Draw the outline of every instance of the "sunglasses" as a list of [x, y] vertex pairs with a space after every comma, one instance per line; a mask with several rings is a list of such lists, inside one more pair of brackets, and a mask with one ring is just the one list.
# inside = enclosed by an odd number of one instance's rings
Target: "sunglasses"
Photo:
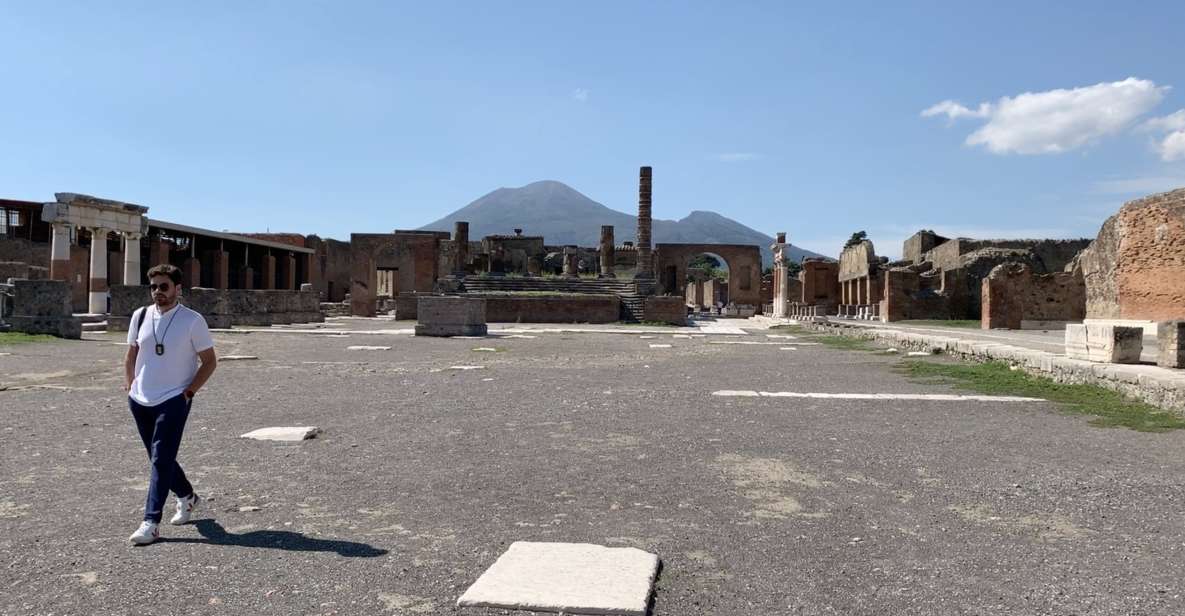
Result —
[[157, 284], [150, 284], [149, 287], [150, 291], [154, 291], [159, 290], [163, 292], [167, 292], [171, 288], [169, 283], [161, 283]]

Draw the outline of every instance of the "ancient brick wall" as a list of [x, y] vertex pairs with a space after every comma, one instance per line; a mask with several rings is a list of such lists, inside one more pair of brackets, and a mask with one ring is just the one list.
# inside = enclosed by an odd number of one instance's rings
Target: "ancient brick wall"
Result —
[[549, 296], [528, 296], [524, 297], [491, 295], [479, 295], [486, 300], [486, 322], [587, 323], [611, 323], [619, 320], [620, 306], [620, 299], [615, 295]]
[[844, 248], [840, 256], [838, 281], [845, 281], [869, 276], [873, 264], [878, 262], [872, 241], [865, 240], [860, 243]]
[[1007, 263], [997, 266], [982, 282], [982, 315], [981, 322], [983, 329], [1005, 328], [1010, 329], [1020, 329], [1024, 321], [1081, 321], [1086, 316], [1086, 288], [1081, 270], [1048, 274], [1035, 274], [1027, 264]]
[[803, 268], [799, 275], [799, 279], [802, 283], [802, 293], [798, 296], [802, 304], [809, 305], [818, 305], [833, 306], [838, 304], [840, 294], [838, 274], [839, 270], [839, 264], [835, 262], [809, 259], [802, 263]]
[[650, 296], [645, 299], [643, 321], [663, 322], [678, 325], [685, 325], [687, 313], [685, 304], [681, 297], [659, 296]]
[[43, 242], [34, 242], [21, 238], [10, 239], [6, 238], [0, 238], [0, 261], [7, 261], [12, 262], [17, 261], [40, 267], [50, 267], [50, 244]]
[[923, 259], [923, 255], [939, 245], [948, 241], [949, 239], [938, 235], [930, 231], [920, 231], [904, 241], [903, 246], [902, 260], [914, 263], [920, 263]]
[[1155, 195], [1126, 203], [1117, 214], [1106, 221], [1092, 245], [1081, 254], [1080, 261], [1087, 289], [1087, 317], [1101, 319], [1129, 319], [1164, 321], [1185, 319], [1185, 188]]

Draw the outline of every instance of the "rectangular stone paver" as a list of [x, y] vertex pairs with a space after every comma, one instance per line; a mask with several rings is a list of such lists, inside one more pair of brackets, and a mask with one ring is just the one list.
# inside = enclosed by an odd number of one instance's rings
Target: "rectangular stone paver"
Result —
[[591, 544], [527, 542], [513, 542], [509, 548], [458, 600], [458, 606], [531, 610], [577, 614], [645, 615], [659, 563], [656, 555], [631, 547], [613, 548]]

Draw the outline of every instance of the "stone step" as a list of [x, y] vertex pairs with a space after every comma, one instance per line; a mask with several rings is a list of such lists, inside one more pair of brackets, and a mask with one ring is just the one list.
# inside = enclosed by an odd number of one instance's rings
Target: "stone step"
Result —
[[91, 321], [82, 323], [82, 331], [87, 332], [106, 332], [108, 327], [107, 320], [97, 322]]
[[80, 319], [83, 324], [96, 323], [105, 323], [107, 319], [107, 314], [83, 313], [77, 313], [72, 316], [74, 316]]

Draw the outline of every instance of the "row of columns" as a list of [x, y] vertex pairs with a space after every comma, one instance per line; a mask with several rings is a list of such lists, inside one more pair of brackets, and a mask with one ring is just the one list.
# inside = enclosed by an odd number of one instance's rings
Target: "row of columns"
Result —
[[[107, 238], [111, 230], [100, 227], [88, 228], [91, 235], [91, 247], [89, 256], [88, 289], [88, 312], [98, 314], [107, 313], [108, 272], [108, 259]], [[71, 259], [70, 254], [70, 225], [62, 223], [52, 223], [50, 277], [56, 280], [69, 280]], [[137, 280], [140, 274], [140, 233], [125, 232], [120, 234], [125, 241], [123, 278], [125, 282]]]

